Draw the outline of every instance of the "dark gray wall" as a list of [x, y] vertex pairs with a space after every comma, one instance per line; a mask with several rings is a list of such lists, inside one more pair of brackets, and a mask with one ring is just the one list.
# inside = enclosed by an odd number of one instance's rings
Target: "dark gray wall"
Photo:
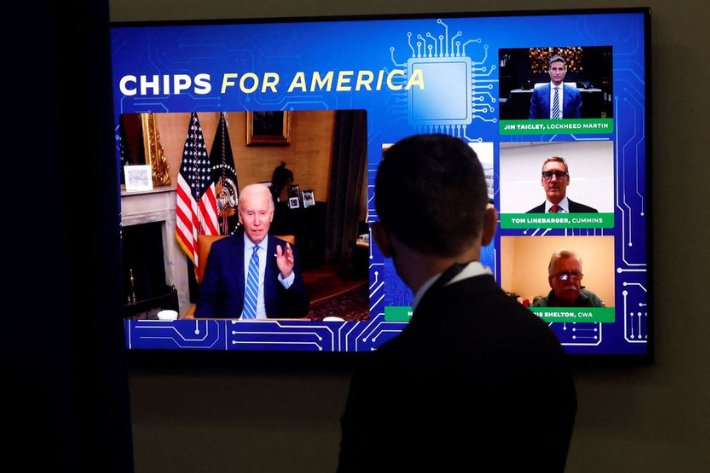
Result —
[[[707, 472], [710, 467], [710, 341], [708, 330], [707, 285], [703, 283], [710, 261], [707, 237], [709, 157], [707, 149], [709, 100], [706, 81], [710, 74], [708, 57], [710, 2], [699, 0], [681, 3], [657, 0], [627, 2], [624, 6], [648, 6], [652, 7], [653, 93], [649, 101], [653, 107], [653, 231], [655, 286], [656, 363], [652, 366], [609, 369], [586, 369], [576, 371], [579, 411], [568, 463], [569, 472]], [[253, 372], [196, 375], [188, 373], [155, 374], [133, 373], [131, 379], [136, 471], [142, 473], [158, 471], [185, 472], [334, 471], [339, 441], [339, 420], [348, 384], [348, 374], [289, 374], [273, 370], [263, 373]], [[453, 0], [438, 4], [423, 1], [355, 0], [348, 2], [263, 0], [255, 3], [220, 0], [164, 0], [148, 2], [136, 0], [110, 0], [111, 20], [120, 21], [360, 14], [451, 11], [484, 11], [620, 7], [614, 0], [475, 1]]]

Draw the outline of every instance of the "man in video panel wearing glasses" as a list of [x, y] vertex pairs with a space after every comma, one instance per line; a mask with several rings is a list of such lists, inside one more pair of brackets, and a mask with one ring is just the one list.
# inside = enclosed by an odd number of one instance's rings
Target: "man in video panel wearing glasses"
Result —
[[565, 159], [556, 155], [545, 160], [542, 167], [541, 184], [545, 190], [546, 196], [546, 201], [538, 206], [531, 209], [526, 213], [598, 213], [597, 209], [572, 201], [566, 196], [566, 190], [570, 183], [569, 169]]
[[605, 303], [594, 293], [581, 287], [581, 282], [583, 277], [582, 268], [582, 259], [571, 250], [559, 249], [552, 255], [548, 269], [549, 275], [548, 279], [551, 290], [546, 297], [542, 297], [533, 303], [533, 307], [605, 307]]

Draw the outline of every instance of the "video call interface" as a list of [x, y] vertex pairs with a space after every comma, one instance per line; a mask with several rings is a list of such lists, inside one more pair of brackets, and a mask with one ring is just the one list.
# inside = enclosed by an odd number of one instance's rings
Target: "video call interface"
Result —
[[[402, 138], [419, 133], [441, 133], [461, 138], [476, 151], [485, 173], [490, 200], [500, 215], [494, 242], [482, 249], [481, 260], [508, 294], [549, 324], [568, 354], [644, 356], [650, 353], [649, 220], [648, 142], [648, 11], [627, 9], [589, 12], [546, 12], [492, 16], [470, 14], [287, 21], [113, 24], [111, 33], [117, 167], [120, 171], [126, 339], [129, 349], [369, 352], [401, 333], [412, 316], [412, 294], [371, 238], [369, 224], [377, 219], [373, 184], [384, 150]], [[249, 296], [236, 299], [223, 288], [250, 285], [244, 246], [239, 242], [241, 276], [218, 264], [227, 244], [265, 224], [239, 220], [236, 206], [244, 186], [257, 183], [268, 189], [273, 205], [273, 219], [266, 223], [270, 241], [294, 245], [299, 275], [296, 286], [309, 302], [297, 311], [295, 299], [276, 299], [282, 288], [265, 289], [266, 311], [248, 316]], [[206, 297], [218, 278], [235, 278]], [[266, 274], [278, 261], [275, 249]], [[219, 308], [207, 312], [207, 301]]]

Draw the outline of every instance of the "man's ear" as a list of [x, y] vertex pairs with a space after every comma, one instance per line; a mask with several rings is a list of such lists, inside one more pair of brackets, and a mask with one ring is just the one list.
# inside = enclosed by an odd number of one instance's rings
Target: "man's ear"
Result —
[[484, 247], [490, 244], [493, 239], [494, 238], [498, 223], [498, 215], [494, 205], [489, 203], [485, 211], [483, 225], [481, 246]]
[[548, 278], [548, 282], [551, 289], [554, 289], [553, 280], [554, 276], [549, 276]]
[[391, 241], [388, 235], [384, 229], [380, 222], [371, 222], [371, 228], [373, 237], [377, 245], [384, 257], [388, 258], [392, 258], [392, 248]]

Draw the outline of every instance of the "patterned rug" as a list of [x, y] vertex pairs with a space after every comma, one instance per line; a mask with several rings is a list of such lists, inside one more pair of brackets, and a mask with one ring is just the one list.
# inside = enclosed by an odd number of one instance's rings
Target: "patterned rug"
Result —
[[311, 303], [311, 309], [306, 317], [315, 321], [320, 321], [324, 318], [330, 316], [340, 317], [346, 321], [364, 321], [369, 320], [369, 290], [367, 281], [364, 281], [356, 286], [334, 295]]

